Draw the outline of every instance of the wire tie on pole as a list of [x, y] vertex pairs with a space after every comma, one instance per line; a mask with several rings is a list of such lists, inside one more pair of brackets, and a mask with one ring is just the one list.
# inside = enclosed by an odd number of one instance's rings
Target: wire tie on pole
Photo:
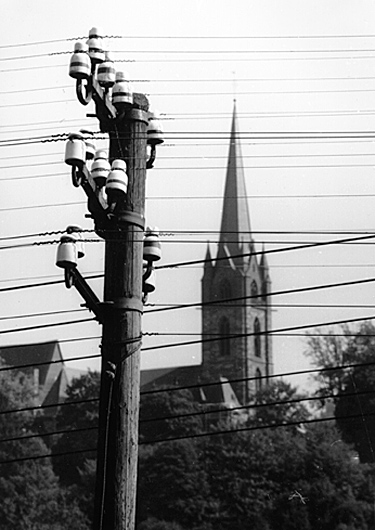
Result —
[[113, 301], [108, 301], [102, 302], [97, 305], [103, 307], [104, 311], [122, 310], [127, 311], [135, 311], [143, 314], [143, 304], [141, 300], [137, 298], [131, 298], [123, 297]]

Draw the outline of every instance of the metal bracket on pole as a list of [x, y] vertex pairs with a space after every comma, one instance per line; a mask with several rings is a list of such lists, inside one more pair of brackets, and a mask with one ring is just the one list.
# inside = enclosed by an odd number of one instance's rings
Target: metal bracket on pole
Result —
[[144, 230], [145, 226], [145, 218], [139, 214], [135, 212], [127, 211], [121, 211], [117, 216], [118, 221], [121, 222], [137, 226], [143, 230]]
[[100, 300], [98, 298], [92, 290], [86, 281], [75, 267], [73, 268], [65, 268], [65, 283], [68, 288], [74, 286], [85, 301], [87, 308], [94, 313], [99, 323], [103, 324], [103, 313]]
[[86, 81], [86, 85], [82, 79], [77, 79], [76, 86], [76, 94], [78, 99], [81, 104], [85, 106], [89, 104], [92, 98], [92, 79], [90, 78]]
[[108, 217], [106, 211], [107, 206], [103, 199], [98, 196], [96, 192], [96, 186], [89, 170], [84, 166], [81, 168], [77, 168], [73, 166], [72, 169], [72, 177], [74, 185], [82, 187], [85, 192], [88, 199], [88, 209], [92, 215], [93, 219], [103, 227], [108, 226]]
[[156, 158], [156, 146], [152, 144], [151, 149], [150, 156], [146, 163], [146, 169], [152, 169]]

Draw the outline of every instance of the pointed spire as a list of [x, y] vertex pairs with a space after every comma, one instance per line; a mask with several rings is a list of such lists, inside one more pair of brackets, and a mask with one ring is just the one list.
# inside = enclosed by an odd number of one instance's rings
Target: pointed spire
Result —
[[205, 268], [214, 266], [213, 265], [212, 258], [211, 254], [209, 241], [207, 241], [207, 246], [205, 259], [204, 266]]
[[268, 271], [269, 268], [268, 263], [267, 257], [265, 251], [265, 246], [263, 242], [262, 247], [262, 251], [260, 261], [260, 267], [263, 269]]
[[224, 196], [222, 214], [220, 240], [220, 245], [226, 244], [231, 256], [250, 252], [252, 246], [251, 229], [245, 182], [242, 153], [239, 138], [239, 131], [237, 122], [236, 103], [235, 99], [233, 113], [230, 142]]

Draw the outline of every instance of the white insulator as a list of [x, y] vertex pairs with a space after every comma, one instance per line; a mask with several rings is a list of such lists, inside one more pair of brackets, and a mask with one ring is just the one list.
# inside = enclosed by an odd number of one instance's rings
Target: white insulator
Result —
[[125, 72], [120, 71], [116, 73], [116, 80], [112, 92], [112, 101], [116, 108], [120, 108], [124, 106], [133, 104], [133, 94], [130, 82], [129, 77]]
[[155, 113], [149, 111], [149, 117], [147, 129], [147, 143], [150, 145], [155, 145], [160, 144], [164, 142], [164, 135], [160, 120]]
[[65, 236], [61, 236], [60, 243], [57, 249], [56, 264], [57, 266], [65, 269], [68, 268], [73, 268], [77, 266], [77, 253], [76, 244], [72, 238]]
[[81, 168], [84, 166], [86, 159], [86, 144], [82, 134], [74, 133], [70, 135], [68, 140], [66, 144], [65, 157], [65, 163], [69, 165]]
[[110, 171], [107, 179], [106, 184], [105, 190], [109, 199], [109, 200], [119, 198], [127, 194], [128, 178], [126, 171], [126, 161], [118, 159], [113, 162], [111, 171]]
[[88, 52], [90, 57], [93, 64], [97, 64], [102, 63], [105, 59], [105, 53], [103, 49], [102, 37], [100, 36], [97, 28], [93, 27], [89, 32], [89, 38], [87, 42], [89, 50]]
[[157, 261], [161, 259], [161, 246], [159, 236], [159, 232], [157, 228], [153, 228], [147, 227], [143, 243], [143, 259], [146, 261]]
[[75, 45], [73, 54], [70, 61], [69, 72], [70, 77], [77, 79], [88, 79], [91, 74], [91, 62], [90, 57], [87, 52], [87, 47], [83, 44], [78, 41]]
[[96, 152], [94, 161], [91, 166], [91, 175], [95, 182], [97, 187], [101, 188], [105, 186], [108, 175], [111, 168], [110, 164], [108, 160], [107, 155], [105, 151], [100, 150]]
[[97, 73], [97, 78], [99, 85], [104, 88], [108, 88], [112, 87], [115, 83], [116, 79], [116, 72], [114, 64], [110, 57], [109, 53], [107, 51], [105, 54], [105, 61], [98, 66]]
[[85, 253], [82, 232], [82, 228], [79, 226], [73, 225], [71, 225], [66, 228], [67, 236], [64, 237], [69, 237], [75, 242], [76, 246], [77, 256], [79, 259], [84, 257]]

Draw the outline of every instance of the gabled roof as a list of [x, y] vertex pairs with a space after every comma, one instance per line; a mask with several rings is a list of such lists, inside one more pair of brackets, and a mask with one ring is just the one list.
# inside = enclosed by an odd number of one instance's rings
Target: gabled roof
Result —
[[220, 384], [214, 385], [210, 385], [206, 387], [202, 386], [201, 391], [202, 401], [210, 403], [222, 404], [225, 408], [229, 409], [239, 407], [240, 403], [228, 379], [224, 377], [219, 377]]
[[19, 345], [3, 347], [0, 347], [0, 358], [9, 366], [21, 367], [23, 366], [34, 365], [38, 366], [40, 373], [40, 383], [44, 385], [49, 368], [49, 363], [53, 360], [64, 362], [63, 361], [60, 348], [57, 341], [50, 341], [52, 342]]
[[[234, 103], [229, 151], [222, 214], [219, 248], [218, 252], [220, 255], [220, 247], [226, 244], [230, 254], [233, 257], [237, 255], [250, 252], [253, 246], [251, 234], [251, 229], [244, 173], [242, 153], [239, 137], [239, 131], [237, 122], [236, 103]], [[236, 264], [242, 263], [242, 260], [236, 259]]]
[[21, 371], [32, 375], [34, 369], [38, 368], [39, 390], [39, 400], [40, 404], [44, 404], [46, 398], [51, 405], [51, 400], [55, 400], [56, 404], [60, 402], [64, 396], [67, 382], [62, 356], [59, 344], [56, 340], [51, 342], [19, 345], [0, 347], [0, 359], [8, 366], [16, 367]]

